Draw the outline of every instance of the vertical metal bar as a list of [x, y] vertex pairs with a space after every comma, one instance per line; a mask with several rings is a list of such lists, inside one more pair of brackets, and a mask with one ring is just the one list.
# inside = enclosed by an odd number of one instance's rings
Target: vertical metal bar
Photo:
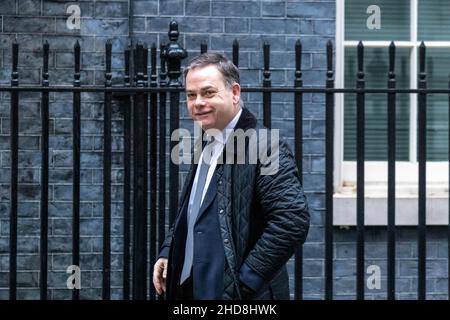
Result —
[[[364, 273], [364, 240], [365, 236], [364, 231], [364, 172], [364, 156], [365, 122], [365, 94], [362, 92], [358, 92], [357, 95], [357, 272], [356, 276], [357, 286], [357, 300], [364, 300]], [[364, 46], [360, 40], [357, 49], [358, 70], [356, 87], [359, 89], [364, 89], [365, 85], [364, 76]]]
[[[18, 188], [18, 129], [18, 105], [19, 95], [17, 91], [11, 92], [11, 93], [10, 118], [10, 137], [11, 135], [10, 150], [11, 154], [10, 159], [11, 170], [10, 185], [10, 243], [9, 272], [9, 284], [10, 288], [9, 295], [10, 300], [16, 300], [17, 286], [17, 222]], [[15, 40], [12, 45], [12, 63], [11, 86], [14, 87], [18, 87], [19, 83], [18, 64], [18, 55], [19, 45]]]
[[[80, 250], [79, 246], [80, 240], [80, 226], [79, 228], [80, 220], [80, 138], [81, 134], [80, 117], [80, 92], [74, 92], [73, 95], [73, 191], [73, 201], [72, 199], [73, 207], [72, 236], [72, 264], [79, 267], [80, 257]], [[77, 41], [74, 47], [75, 55], [75, 70], [73, 87], [80, 87], [80, 43]], [[72, 292], [72, 300], [79, 300], [79, 289], [74, 288]]]
[[[178, 78], [181, 76], [181, 60], [187, 57], [187, 52], [181, 47], [177, 41], [179, 36], [178, 25], [176, 21], [171, 21], [169, 31], [168, 33], [170, 41], [165, 52], [167, 59], [169, 81], [168, 86], [174, 88], [182, 86]], [[179, 183], [179, 176], [178, 159], [171, 159], [169, 169], [170, 169], [169, 178], [170, 183], [169, 216], [169, 223], [172, 224], [178, 207]], [[172, 132], [179, 128], [179, 110], [180, 92], [170, 92], [170, 132]], [[170, 150], [173, 150], [177, 143], [176, 141], [170, 141]]]
[[[124, 238], [123, 255], [124, 274], [123, 275], [123, 300], [130, 300], [130, 211], [130, 204], [131, 162], [131, 115], [130, 111], [131, 105], [131, 97], [127, 95], [124, 106], [124, 191], [124, 209], [123, 216], [124, 220], [123, 229]], [[130, 53], [131, 49], [127, 48], [125, 51], [125, 75], [124, 79], [126, 88], [130, 86]]]
[[[157, 200], [157, 110], [157, 93], [155, 92], [150, 94], [150, 262], [150, 275], [153, 275], [153, 267], [156, 261], [157, 249], [156, 245], [157, 237], [157, 206], [156, 208]], [[157, 87], [156, 62], [156, 46], [153, 42], [151, 49], [151, 76], [150, 87]], [[149, 285], [149, 290], [150, 300], [155, 300], [155, 289], [153, 285]]]
[[[271, 87], [270, 72], [270, 45], [265, 41], [263, 46], [264, 58], [264, 66], [263, 77], [264, 75], [263, 84], [263, 88], [267, 88]], [[263, 92], [263, 123], [267, 128], [271, 128], [271, 92]]]
[[[302, 146], [303, 138], [303, 122], [303, 94], [297, 91], [294, 95], [295, 142], [295, 157], [301, 183], [303, 183], [303, 168], [302, 164], [303, 158], [303, 150]], [[303, 300], [303, 247], [299, 246], [295, 254], [295, 277], [294, 279], [295, 283], [294, 298], [297, 300]], [[299, 88], [303, 87], [301, 64], [302, 46], [300, 40], [297, 40], [295, 47], [295, 63], [296, 67], [295, 74], [294, 87]]]
[[[172, 160], [179, 160], [177, 159], [171, 159], [169, 163], [170, 172], [169, 175], [170, 185], [170, 189], [169, 218], [169, 222], [170, 226], [174, 220], [178, 206], [178, 199], [179, 179], [178, 181], [179, 173], [179, 169], [177, 164]], [[174, 132], [175, 130], [179, 128], [179, 92], [170, 92], [170, 133]], [[170, 150], [173, 150], [175, 146], [175, 141], [170, 140]]]
[[[104, 97], [104, 142], [103, 165], [103, 271], [102, 294], [103, 300], [110, 300], [110, 276], [111, 254], [111, 202], [111, 159], [112, 155], [111, 144], [111, 113], [112, 115], [111, 106], [112, 92], [105, 92]], [[105, 47], [105, 57], [106, 61], [105, 80], [105, 88], [111, 87], [111, 65], [112, 45], [111, 40], [107, 40]]]
[[202, 41], [200, 47], [200, 53], [202, 54], [207, 52], [208, 48], [206, 41]]
[[[333, 300], [333, 177], [334, 155], [334, 94], [328, 91], [325, 96], [326, 112], [326, 152], [325, 156], [326, 166], [326, 205], [325, 228], [325, 300]], [[327, 42], [326, 52], [327, 50], [327, 73], [326, 88], [334, 88], [333, 55], [333, 48], [331, 40]]]
[[[395, 184], [396, 144], [396, 92], [389, 92], [388, 95], [388, 172], [388, 241], [388, 283], [387, 294], [389, 300], [395, 300], [395, 254], [396, 250], [395, 217]], [[391, 42], [389, 49], [389, 62], [388, 87], [390, 89], [396, 89], [395, 68], [395, 50], [396, 48], [394, 42]]]
[[[160, 249], [165, 239], [165, 226], [166, 216], [165, 212], [166, 196], [166, 100], [167, 96], [165, 91], [161, 91], [159, 95], [159, 138], [160, 136], [159, 145], [159, 183], [158, 206], [158, 249]], [[160, 47], [160, 87], [166, 87], [166, 79], [167, 75], [166, 70], [165, 45], [161, 44]]]
[[233, 64], [237, 67], [239, 67], [239, 44], [236, 38], [233, 42], [232, 51], [233, 60]]
[[[49, 92], [42, 92], [41, 97], [41, 127], [42, 132], [41, 161], [41, 190], [40, 213], [41, 226], [40, 227], [40, 300], [47, 300], [47, 287], [48, 265], [48, 184], [49, 180], [48, 176], [49, 167], [48, 163], [49, 157]], [[43, 44], [43, 62], [42, 85], [44, 87], [49, 87], [49, 82], [48, 64], [49, 56], [49, 45], [47, 41]]]
[[[146, 300], [147, 258], [147, 189], [148, 185], [147, 180], [147, 132], [148, 128], [147, 124], [148, 114], [146, 93], [138, 92], [134, 101], [134, 135], [134, 188], [133, 198], [134, 202], [134, 223], [133, 270], [133, 298], [137, 300]], [[139, 42], [136, 47], [136, 78], [138, 87], [144, 87], [145, 83], [144, 73], [146, 68], [145, 61], [145, 55], [147, 55], [147, 49]]]
[[[450, 279], [450, 197], [449, 196], [448, 203], [448, 211], [449, 209], [448, 215], [449, 221], [447, 226], [448, 250], [448, 267], [447, 278]], [[449, 117], [448, 126], [448, 150], [449, 170], [449, 191], [450, 189], [450, 94], [449, 92], [448, 99], [448, 113]], [[448, 298], [450, 301], [450, 280], [448, 282]], [[450, 74], [449, 77], [448, 87], [450, 90]]]
[[[418, 94], [418, 172], [419, 194], [418, 205], [418, 258], [418, 300], [426, 300], [426, 105], [427, 103], [425, 91]], [[426, 79], [425, 65], [426, 57], [426, 48], [423, 41], [419, 47], [419, 74], [418, 89], [427, 89]]]

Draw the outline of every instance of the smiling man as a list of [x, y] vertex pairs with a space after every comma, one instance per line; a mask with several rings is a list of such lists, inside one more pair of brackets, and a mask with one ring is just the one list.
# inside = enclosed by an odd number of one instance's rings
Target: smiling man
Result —
[[228, 148], [236, 136], [231, 132], [267, 129], [257, 123], [256, 118], [243, 105], [241, 98], [240, 77], [238, 68], [224, 56], [214, 53], [205, 53], [194, 58], [185, 70], [187, 105], [190, 115], [204, 130], [207, 142], [200, 156], [199, 163], [191, 165], [181, 196], [177, 216], [161, 249], [160, 256], [154, 267], [153, 282], [158, 294], [166, 293], [166, 298], [183, 300], [200, 299], [289, 299], [288, 275], [285, 264], [298, 246], [305, 241], [309, 226], [309, 212], [294, 159], [286, 144], [280, 140], [278, 146], [279, 168], [272, 174], [262, 174], [264, 163], [223, 163], [219, 160], [225, 152], [245, 153], [243, 158], [247, 160], [250, 147], [248, 143], [241, 149]]

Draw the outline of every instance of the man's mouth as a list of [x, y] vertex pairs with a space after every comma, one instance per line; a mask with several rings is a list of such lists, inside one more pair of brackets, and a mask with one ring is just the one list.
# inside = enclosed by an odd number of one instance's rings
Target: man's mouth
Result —
[[196, 113], [196, 115], [197, 117], [202, 116], [208, 115], [208, 114], [212, 113], [212, 111], [208, 111], [206, 112]]

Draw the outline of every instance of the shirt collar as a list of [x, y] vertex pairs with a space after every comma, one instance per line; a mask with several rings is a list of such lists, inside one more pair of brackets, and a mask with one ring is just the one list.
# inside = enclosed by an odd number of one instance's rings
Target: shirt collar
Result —
[[242, 107], [235, 116], [220, 133], [218, 132], [212, 135], [216, 141], [218, 141], [224, 145], [226, 144], [226, 142], [232, 131], [235, 127], [242, 113]]

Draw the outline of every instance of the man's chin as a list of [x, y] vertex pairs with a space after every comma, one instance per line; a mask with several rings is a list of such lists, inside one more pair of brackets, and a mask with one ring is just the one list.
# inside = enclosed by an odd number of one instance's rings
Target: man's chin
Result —
[[214, 125], [209, 122], [198, 120], [196, 121], [197, 123], [204, 131], [209, 130], [209, 129], [214, 128]]

